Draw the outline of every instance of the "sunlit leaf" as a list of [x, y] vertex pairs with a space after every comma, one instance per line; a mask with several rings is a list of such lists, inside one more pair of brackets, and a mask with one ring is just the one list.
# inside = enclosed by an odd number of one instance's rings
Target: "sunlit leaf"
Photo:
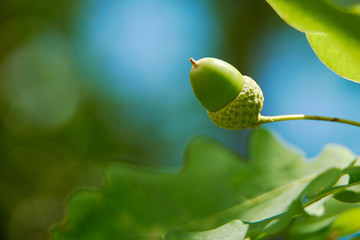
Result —
[[243, 223], [239, 220], [233, 220], [227, 224], [216, 229], [208, 231], [191, 233], [192, 232], [187, 232], [179, 230], [175, 230], [167, 233], [164, 238], [164, 240], [218, 240], [222, 239], [231, 240], [241, 240], [245, 239], [246, 233], [249, 225]]
[[342, 1], [328, 0], [290, 0], [266, 0], [270, 5], [285, 22], [296, 29], [305, 33], [311, 46], [319, 58], [323, 63], [342, 77], [355, 81], [360, 82], [360, 12], [356, 10], [355, 5], [348, 6], [338, 3]]
[[344, 236], [349, 235], [355, 233], [360, 230], [360, 220], [359, 222], [360, 216], [360, 208], [356, 208], [347, 211], [341, 214], [331, 225], [329, 231], [337, 236]]

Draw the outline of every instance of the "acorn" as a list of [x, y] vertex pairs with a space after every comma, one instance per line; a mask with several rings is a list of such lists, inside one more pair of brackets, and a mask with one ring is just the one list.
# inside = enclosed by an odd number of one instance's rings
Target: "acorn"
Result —
[[243, 75], [234, 67], [228, 63], [216, 58], [203, 58], [197, 61], [190, 57], [190, 60], [193, 65], [190, 72], [190, 82], [195, 95], [200, 102], [207, 110], [210, 119], [219, 127], [234, 130], [250, 128], [256, 128], [260, 126], [260, 112], [263, 106], [264, 97], [260, 88], [254, 80], [249, 77]]
[[263, 124], [272, 122], [294, 120], [316, 120], [338, 122], [356, 126], [360, 126], [360, 122], [353, 121], [339, 118], [299, 114], [274, 116], [264, 116], [260, 115], [264, 100], [262, 90], [254, 80], [247, 76], [243, 76], [237, 69], [228, 63], [219, 59], [207, 57], [209, 58], [203, 58], [197, 61], [192, 58], [189, 59], [193, 66], [190, 71], [190, 82], [195, 95], [199, 101], [207, 110], [209, 118], [218, 126], [222, 128], [235, 130], [251, 128], [250, 129], [256, 128]]

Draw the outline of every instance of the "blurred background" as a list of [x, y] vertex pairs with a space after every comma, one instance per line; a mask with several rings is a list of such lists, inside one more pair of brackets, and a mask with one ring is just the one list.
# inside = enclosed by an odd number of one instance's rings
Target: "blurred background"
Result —
[[[203, 135], [214, 137], [238, 153], [246, 156], [246, 138], [249, 130], [231, 131], [218, 128], [208, 119], [206, 112], [193, 95], [188, 78], [190, 67], [189, 58], [216, 57], [233, 64], [244, 74], [253, 77], [263, 89], [265, 100], [262, 115], [271, 115], [301, 113], [341, 117], [360, 121], [360, 115], [356, 104], [360, 102], [360, 86], [356, 83], [342, 79], [324, 66], [317, 58], [307, 42], [305, 35], [287, 26], [264, 1], [244, 0], [211, 1], [207, 0], [151, 0], [113, 0], [101, 1], [65, 0], [59, 1], [1, 0], [0, 5], [0, 233], [0, 239], [46, 239], [50, 225], [62, 220], [66, 196], [79, 187], [96, 187], [102, 184], [104, 163], [111, 160], [127, 160], [154, 167], [180, 167], [187, 142], [194, 136]], [[307, 121], [273, 123], [265, 126], [290, 144], [299, 148], [309, 158], [316, 156], [327, 143], [339, 143], [360, 154], [359, 132], [356, 128], [334, 123]]]

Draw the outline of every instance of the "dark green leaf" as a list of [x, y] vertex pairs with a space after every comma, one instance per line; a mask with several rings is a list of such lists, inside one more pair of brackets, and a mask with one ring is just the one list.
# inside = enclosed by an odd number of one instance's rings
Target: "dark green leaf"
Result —
[[326, 191], [334, 185], [339, 179], [342, 175], [342, 173], [340, 169], [334, 168], [326, 171], [315, 178], [307, 187], [304, 191], [304, 195], [305, 194], [308, 201], [312, 199], [320, 194], [325, 191]]
[[360, 192], [348, 191], [344, 191], [339, 193], [335, 195], [334, 194], [334, 198], [340, 201], [352, 203], [355, 203], [360, 202]]
[[360, 167], [352, 167], [347, 170], [347, 172], [349, 175], [349, 184], [356, 183], [354, 182], [359, 182], [360, 180]]

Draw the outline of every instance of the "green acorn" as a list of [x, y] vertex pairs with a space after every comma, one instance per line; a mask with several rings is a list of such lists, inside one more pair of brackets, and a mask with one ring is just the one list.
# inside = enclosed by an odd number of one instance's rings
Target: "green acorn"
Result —
[[190, 80], [192, 88], [198, 100], [206, 109], [211, 120], [219, 127], [234, 130], [250, 128], [256, 128], [263, 124], [272, 122], [294, 120], [316, 120], [338, 122], [352, 125], [360, 127], [360, 122], [353, 121], [334, 117], [329, 117], [299, 114], [274, 116], [264, 116], [260, 115], [264, 99], [262, 91], [255, 81], [248, 77], [243, 75], [233, 66], [221, 60], [214, 58], [203, 58], [197, 61], [192, 58], [189, 59], [193, 66], [190, 72]]
[[208, 114], [211, 120], [219, 127], [233, 130], [251, 128], [256, 128], [260, 126], [260, 112], [262, 108], [264, 99], [263, 94], [259, 86], [250, 77], [244, 76], [233, 66], [221, 60], [214, 58], [204, 58], [197, 61], [191, 58], [190, 59], [193, 66], [190, 72], [190, 79], [191, 85], [196, 96], [202, 105], [208, 110]]

